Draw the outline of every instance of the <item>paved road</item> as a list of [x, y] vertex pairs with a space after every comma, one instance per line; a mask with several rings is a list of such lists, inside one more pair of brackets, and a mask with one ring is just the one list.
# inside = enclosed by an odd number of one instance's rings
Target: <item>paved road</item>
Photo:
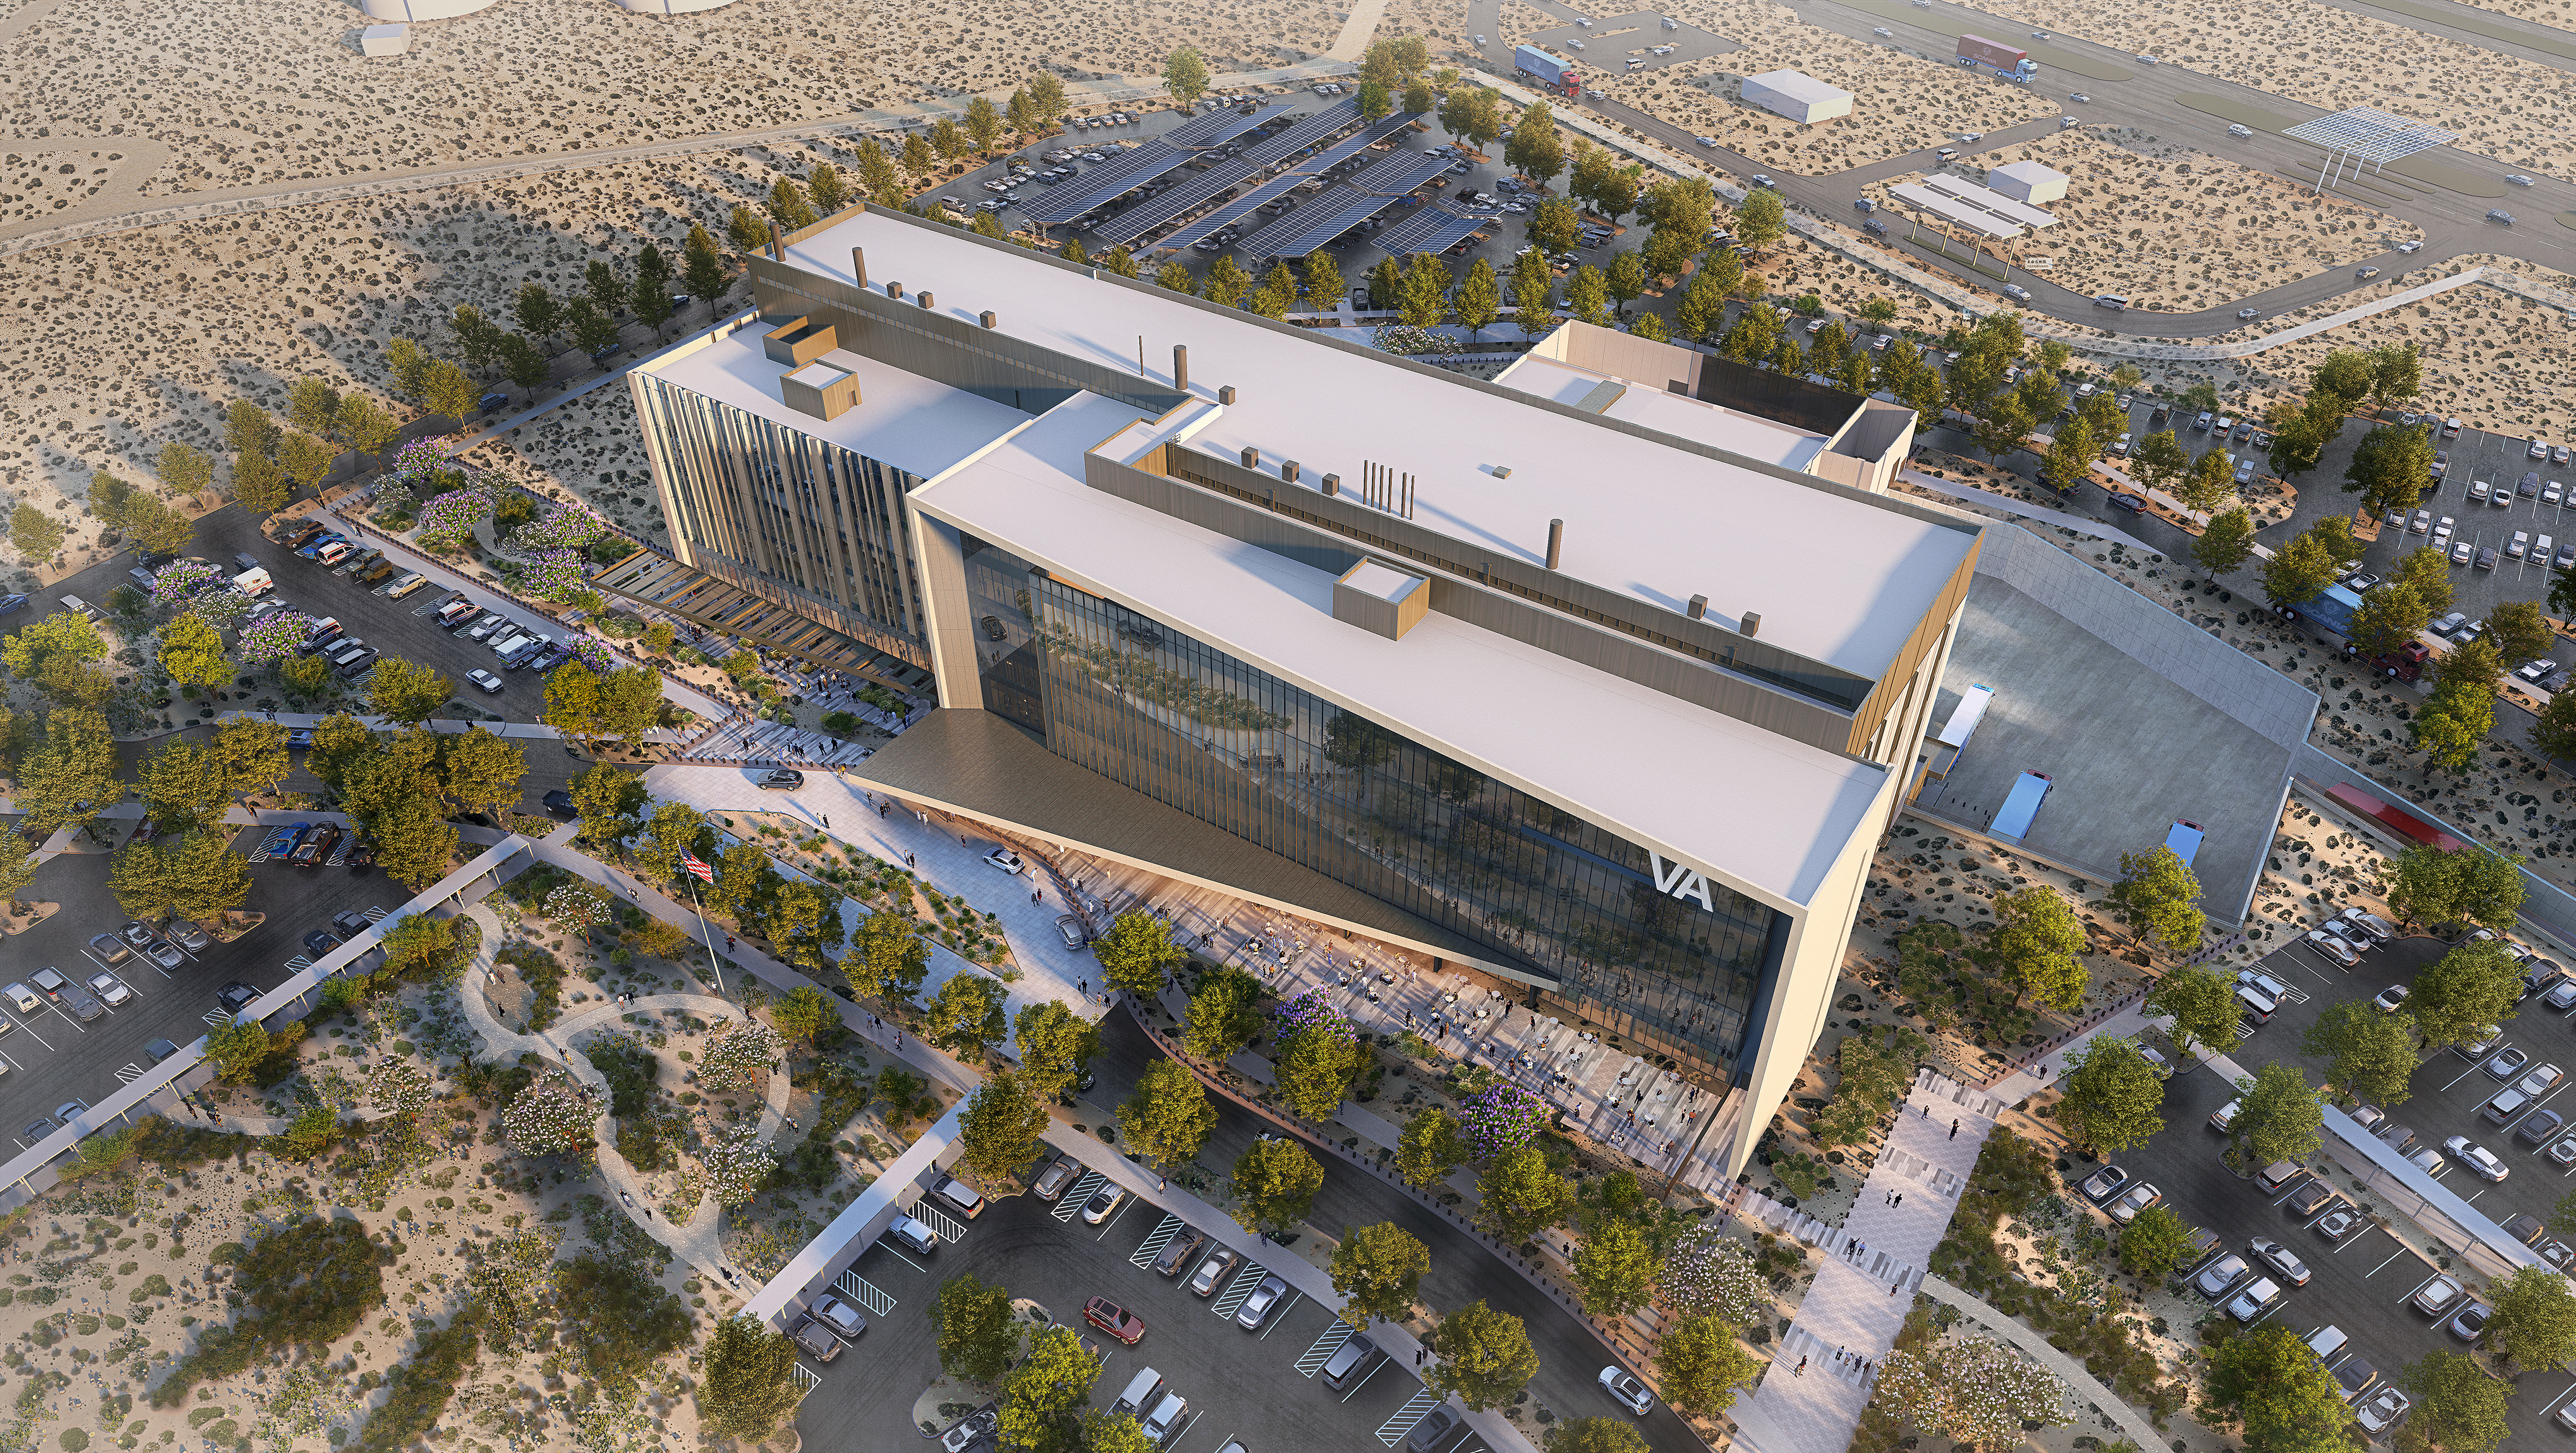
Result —
[[[1481, 1246], [1391, 1186], [1325, 1159], [1325, 1180], [1309, 1220], [1337, 1236], [1343, 1228], [1392, 1221], [1430, 1247], [1433, 1267], [1422, 1283], [1422, 1303], [1443, 1313], [1481, 1298], [1495, 1309], [1523, 1318], [1542, 1367], [1531, 1385], [1536, 1395], [1562, 1417], [1615, 1416], [1619, 1410], [1594, 1380], [1612, 1358], [1590, 1329]], [[1102, 1020], [1103, 1052], [1093, 1065], [1100, 1082], [1089, 1097], [1094, 1103], [1113, 1104], [1130, 1094], [1134, 1081], [1160, 1054], [1124, 1011]], [[1222, 1174], [1265, 1128], [1265, 1123], [1213, 1095], [1220, 1118], [1197, 1162]], [[1702, 1445], [1674, 1414], [1661, 1406], [1638, 1425], [1656, 1453], [1689, 1453]], [[1389, 1077], [1383, 1091], [1392, 1098], [1401, 1094], [1401, 1082]]]
[[[2228, 136], [2225, 119], [2185, 107], [2175, 98], [2186, 91], [2217, 95], [2304, 120], [2317, 109], [2170, 65], [2144, 66], [2085, 42], [2058, 36], [2049, 44], [2098, 52], [2135, 73], [2128, 81], [2099, 81], [2044, 73], [2037, 88], [2087, 124], [2143, 127], [2250, 166], [2284, 175], [2314, 170], [2314, 149], [2260, 131], [2250, 142]], [[2547, 179], [2506, 199], [2468, 198], [2434, 186], [2394, 211], [2425, 230], [2425, 246], [2412, 254], [2388, 253], [2354, 263], [2381, 267], [2384, 281], [2471, 253], [2504, 253], [2562, 269], [2576, 268], [2576, 237], [2550, 223], [2549, 214], [2576, 206], [2576, 186]], [[2124, 336], [2202, 338], [2242, 326], [2235, 313], [2250, 306], [2268, 315], [2337, 298], [2363, 286], [2350, 267], [2300, 279], [2193, 314], [2135, 310], [2108, 315], [2083, 296], [2042, 280], [2018, 279], [2033, 295], [2024, 307], [2078, 325], [2100, 327], [2113, 319]], [[1579, 104], [1687, 154], [1702, 157], [1748, 183], [1755, 172], [1770, 172], [1788, 199], [1828, 219], [1848, 217], [1858, 183], [1936, 164], [1928, 151], [1821, 178], [1784, 173], [1725, 148], [1701, 148], [1689, 133], [1661, 118], [1607, 98], [1587, 97]], [[1948, 5], [1899, 18], [1832, 0], [1806, 0], [1799, 8], [1803, 21], [1871, 43], [1947, 57], [1963, 29], [1998, 36], [2022, 35], [2028, 27], [2010, 19]], [[1465, 31], [1487, 37], [1480, 54], [1496, 71], [1509, 76], [1515, 35], [1504, 33], [1500, 0], [1470, 0]], [[1994, 292], [1997, 282], [1920, 248], [1906, 248], [1907, 257]], [[2426, 156], [2484, 175], [2501, 175], [2510, 165], [2445, 147]], [[2025, 126], [1989, 133], [1963, 160], [2029, 137]], [[1570, 22], [1585, 13], [1558, 0], [1531, 0], [1548, 15]], [[2518, 215], [2522, 225], [2510, 229], [2485, 220], [2486, 210], [2498, 204]], [[2093, 98], [2086, 104], [2063, 100], [2071, 90]], [[1882, 26], [1896, 33], [1885, 40], [1871, 33]]]

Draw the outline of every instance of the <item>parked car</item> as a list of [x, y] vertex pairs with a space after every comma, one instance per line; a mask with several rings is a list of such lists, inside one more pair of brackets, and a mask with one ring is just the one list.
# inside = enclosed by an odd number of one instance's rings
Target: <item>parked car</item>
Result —
[[932, 1194], [938, 1196], [950, 1210], [969, 1220], [979, 1217], [986, 1206], [986, 1199], [974, 1188], [950, 1175], [943, 1174], [932, 1188]]
[[2517, 1047], [2506, 1047], [2488, 1060], [2484, 1067], [2485, 1071], [2490, 1077], [2501, 1081], [2515, 1079], [2531, 1061], [2528, 1052]]
[[2356, 1210], [2349, 1208], [2339, 1208], [2318, 1220], [2313, 1228], [2331, 1242], [2339, 1242], [2368, 1224], [2365, 1218]]
[[2439, 1315], [2452, 1305], [2463, 1291], [2462, 1283], [2449, 1275], [2438, 1275], [2417, 1291], [2411, 1299], [2416, 1307], [2429, 1314]]
[[2081, 1184], [2081, 1192], [2097, 1205], [2105, 1203], [2130, 1181], [2131, 1176], [2125, 1169], [2107, 1165]]
[[1614, 1365], [1603, 1368], [1596, 1378], [1598, 1384], [1629, 1412], [1641, 1417], [1651, 1412], [1655, 1405], [1655, 1396], [1640, 1380], [1623, 1368]]
[[843, 1344], [810, 1315], [802, 1315], [788, 1335], [794, 1344], [818, 1362], [828, 1364], [838, 1356], [843, 1349]]
[[2127, 1224], [2144, 1211], [2163, 1202], [2163, 1194], [2152, 1184], [2140, 1182], [2106, 1208], [2108, 1214], [2116, 1223]]
[[2510, 1170], [2492, 1153], [2462, 1135], [2446, 1138], [2443, 1148], [2449, 1154], [2467, 1164], [2484, 1179], [2491, 1183], [2501, 1182], [2509, 1176]]
[[131, 989], [110, 972], [101, 971], [90, 976], [88, 981], [91, 991], [109, 1007], [120, 1007], [133, 998]]
[[1089, 941], [1082, 920], [1070, 913], [1056, 917], [1055, 927], [1068, 950], [1079, 951], [1087, 946]]
[[480, 668], [474, 668], [465, 673], [468, 681], [488, 694], [496, 694], [503, 690], [504, 683], [496, 676], [489, 672]]
[[2226, 1308], [2229, 1315], [2240, 1323], [2251, 1323], [2269, 1312], [2283, 1298], [2284, 1290], [2278, 1283], [2269, 1278], [2258, 1278], [2231, 1299]]
[[1406, 1453], [1429, 1453], [1443, 1444], [1459, 1425], [1459, 1416], [1444, 1404], [1432, 1407], [1406, 1436]]
[[2398, 1422], [2411, 1407], [2411, 1398], [2395, 1386], [2382, 1386], [2377, 1393], [2355, 1409], [2355, 1415], [2362, 1428], [2374, 1439]]
[[88, 949], [103, 962], [111, 966], [122, 963], [131, 957], [131, 949], [115, 935], [101, 934], [88, 939]]
[[1086, 1224], [1098, 1225], [1110, 1218], [1125, 1201], [1129, 1193], [1124, 1187], [1111, 1182], [1103, 1184], [1083, 1209], [1082, 1216]]
[[757, 779], [756, 785], [761, 789], [792, 791], [800, 789], [804, 779], [802, 772], [794, 769], [779, 768], [767, 771]]
[[2283, 1207], [2295, 1215], [2302, 1217], [2314, 1216], [2318, 1211], [2336, 1199], [2334, 1191], [2329, 1183], [2321, 1179], [2313, 1179], [2303, 1183], [2282, 1201]]
[[1153, 1269], [1156, 1274], [1168, 1278], [1176, 1278], [1191, 1265], [1192, 1259], [1210, 1242], [1208, 1234], [1193, 1227], [1185, 1225], [1176, 1231], [1153, 1262]]
[[1242, 1259], [1240, 1254], [1232, 1249], [1220, 1247], [1203, 1260], [1187, 1283], [1192, 1293], [1203, 1298], [1211, 1296], [1226, 1276], [1238, 1266]]
[[1085, 1321], [1128, 1346], [1135, 1346], [1145, 1334], [1146, 1328], [1141, 1316], [1103, 1297], [1092, 1297], [1084, 1304]]
[[2250, 1269], [2244, 1257], [2230, 1254], [2211, 1264], [2193, 1278], [2194, 1285], [2202, 1294], [2213, 1302], [2219, 1301]]
[[2533, 1111], [2515, 1130], [2516, 1138], [2535, 1148], [2555, 1136], [2566, 1123], [2565, 1117], [2558, 1111], [2547, 1109]]
[[1057, 1200], [1063, 1192], [1080, 1174], [1081, 1164], [1069, 1155], [1059, 1157], [1039, 1178], [1032, 1190], [1039, 1200], [1051, 1202]]
[[1239, 1327], [1247, 1331], [1260, 1331], [1269, 1316], [1281, 1305], [1288, 1290], [1286, 1282], [1273, 1274], [1265, 1277], [1240, 1306], [1235, 1319]]

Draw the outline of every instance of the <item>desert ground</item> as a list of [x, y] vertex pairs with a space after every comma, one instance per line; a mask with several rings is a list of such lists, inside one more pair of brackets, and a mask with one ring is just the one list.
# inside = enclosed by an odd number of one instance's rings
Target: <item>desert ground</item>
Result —
[[[2420, 229], [2351, 203], [2309, 196], [2285, 180], [2126, 128], [2079, 128], [1976, 156], [1977, 165], [1944, 168], [1979, 183], [1991, 168], [2031, 160], [2069, 175], [2069, 196], [2043, 206], [2059, 224], [1985, 250], [2013, 260], [2054, 259], [2050, 279], [2080, 293], [2127, 293], [2139, 307], [2177, 311], [2205, 308], [2382, 252], [2390, 242], [2420, 239]], [[1886, 183], [1863, 189], [1902, 217], [1908, 210], [1888, 197]], [[1905, 174], [1889, 182], [1920, 181], [1920, 174]]]
[[2565, 71], [2523, 62], [2491, 48], [2468, 45], [2317, 0], [2263, 0], [2251, 6], [2160, 0], [2110, 8], [2068, 0], [2018, 0], [1999, 9], [2035, 26], [2099, 42], [2331, 111], [2363, 103], [2455, 130], [2458, 151], [2492, 157], [2496, 172], [2546, 170], [2563, 178], [2576, 171], [2576, 94]]
[[[1587, 77], [1587, 84], [1750, 157], [1800, 174], [1824, 175], [1948, 141], [1957, 131], [1994, 130], [2054, 113], [2052, 102], [2005, 83], [1978, 79], [1959, 70], [1802, 23], [1794, 11], [1766, 0], [1694, 0], [1669, 12], [1684, 22], [1740, 42], [1744, 50], [1658, 69]], [[1735, 100], [1741, 78], [1787, 68], [1854, 93], [1857, 107], [1851, 116], [1806, 126]]]

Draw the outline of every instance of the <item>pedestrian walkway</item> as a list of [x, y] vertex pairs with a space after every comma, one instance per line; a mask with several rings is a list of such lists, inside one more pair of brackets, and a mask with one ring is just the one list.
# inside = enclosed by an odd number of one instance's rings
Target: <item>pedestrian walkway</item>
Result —
[[2094, 1378], [2084, 1366], [2050, 1344], [2046, 1338], [1989, 1304], [1934, 1275], [1923, 1280], [1920, 1290], [1937, 1300], [1954, 1307], [2067, 1383], [2077, 1404], [2100, 1409], [2119, 1422], [2122, 1432], [2141, 1449], [2159, 1448], [2169, 1441], [2134, 1407]]
[[1842, 1453], [1851, 1442], [1873, 1386], [1876, 1365], [1890, 1350], [1912, 1304], [1912, 1293], [1926, 1284], [1929, 1257], [1942, 1238], [2002, 1102], [1922, 1069], [1891, 1126], [1885, 1146], [1840, 1227], [1827, 1225], [1752, 1192], [1740, 1199], [1735, 1214], [1818, 1247], [1827, 1255], [1759, 1386], [1737, 1406], [1738, 1445], [1749, 1453]]

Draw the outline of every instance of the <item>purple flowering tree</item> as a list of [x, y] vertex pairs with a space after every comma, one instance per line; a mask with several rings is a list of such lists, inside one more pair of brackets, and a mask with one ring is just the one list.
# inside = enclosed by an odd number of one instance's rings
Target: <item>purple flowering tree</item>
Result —
[[307, 618], [293, 610], [274, 614], [249, 626], [240, 635], [236, 652], [245, 665], [275, 662], [291, 657], [306, 640], [312, 624]]
[[179, 561], [165, 567], [153, 578], [152, 598], [156, 604], [173, 605], [188, 601], [200, 593], [225, 582], [228, 578], [220, 568], [210, 563], [199, 561]]
[[1490, 1163], [1495, 1157], [1534, 1142], [1551, 1117], [1547, 1105], [1532, 1093], [1510, 1082], [1498, 1082], [1458, 1103], [1457, 1116], [1472, 1159], [1481, 1164]]
[[393, 477], [416, 487], [418, 482], [438, 473], [453, 471], [456, 467], [447, 453], [450, 440], [445, 437], [426, 437], [412, 441], [397, 452], [389, 469]]
[[1330, 1002], [1331, 990], [1319, 985], [1282, 1003], [1274, 1016], [1279, 1049], [1276, 1061], [1279, 1088], [1292, 1110], [1306, 1119], [1320, 1121], [1331, 1118], [1368, 1060], [1368, 1051], [1359, 1043], [1354, 1024]]
[[579, 555], [567, 549], [548, 549], [503, 565], [512, 574], [514, 589], [541, 600], [568, 601], [587, 587]]
[[491, 502], [483, 491], [467, 488], [441, 494], [425, 501], [416, 517], [418, 525], [416, 537], [422, 544], [432, 546], [461, 546], [471, 542], [473, 525], [491, 511]]
[[543, 518], [520, 527], [513, 537], [513, 543], [524, 550], [539, 552], [554, 550], [576, 551], [585, 548], [609, 530], [605, 520], [585, 505], [575, 502], [556, 506]]
[[602, 639], [585, 631], [573, 637], [569, 643], [573, 658], [595, 674], [603, 677], [620, 668], [621, 664]]

